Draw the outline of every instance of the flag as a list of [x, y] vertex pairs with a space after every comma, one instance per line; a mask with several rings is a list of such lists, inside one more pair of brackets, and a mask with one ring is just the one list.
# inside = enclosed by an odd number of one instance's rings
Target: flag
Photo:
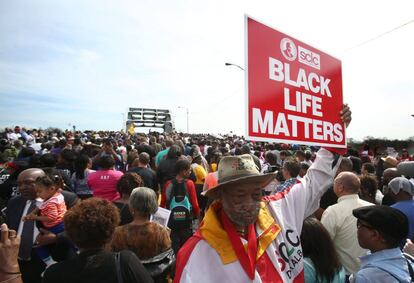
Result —
[[134, 123], [131, 123], [128, 128], [128, 133], [132, 135], [136, 134], [135, 133], [135, 128]]

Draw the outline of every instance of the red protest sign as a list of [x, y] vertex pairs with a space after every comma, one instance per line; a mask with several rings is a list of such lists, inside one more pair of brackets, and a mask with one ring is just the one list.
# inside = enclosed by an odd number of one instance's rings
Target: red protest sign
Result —
[[315, 145], [335, 147], [346, 147], [345, 128], [339, 114], [343, 104], [341, 62], [337, 59], [292, 37], [273, 29], [246, 16], [245, 20], [246, 28], [246, 48], [247, 62], [246, 66], [247, 118], [247, 136], [249, 140]]

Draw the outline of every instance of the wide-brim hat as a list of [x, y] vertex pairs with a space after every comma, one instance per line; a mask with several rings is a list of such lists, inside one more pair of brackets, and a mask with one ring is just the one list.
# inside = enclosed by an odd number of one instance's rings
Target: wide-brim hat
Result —
[[205, 192], [205, 195], [210, 198], [215, 199], [219, 197], [219, 192], [225, 188], [233, 187], [239, 184], [254, 184], [258, 188], [263, 188], [271, 182], [275, 177], [275, 173], [271, 173], [265, 174], [260, 173], [251, 155], [247, 154], [236, 156], [227, 156], [222, 158], [219, 163], [218, 170], [218, 185], [212, 188]]
[[398, 160], [395, 158], [391, 156], [388, 156], [384, 158], [381, 158], [384, 162], [393, 167], [397, 167], [398, 163]]

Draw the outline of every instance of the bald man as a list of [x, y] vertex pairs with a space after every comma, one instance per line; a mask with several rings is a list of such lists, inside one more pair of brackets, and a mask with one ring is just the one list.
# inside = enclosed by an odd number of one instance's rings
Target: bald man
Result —
[[328, 231], [333, 241], [340, 258], [340, 260], [346, 270], [347, 276], [359, 270], [360, 266], [359, 257], [366, 254], [367, 250], [361, 248], [358, 243], [357, 236], [357, 228], [356, 224], [357, 220], [352, 213], [353, 209], [365, 206], [372, 205], [371, 203], [361, 200], [358, 195], [360, 188], [360, 181], [357, 175], [351, 172], [342, 172], [335, 178], [333, 190], [338, 197], [338, 203], [327, 208], [323, 213], [321, 221], [324, 226]]
[[[318, 209], [314, 214], [315, 217], [319, 220], [321, 220], [322, 215], [325, 210], [330, 206], [336, 204], [338, 198], [336, 194], [334, 193], [333, 189], [333, 185], [328, 188], [328, 189], [322, 196], [320, 202], [320, 206]], [[337, 176], [342, 172], [351, 172], [352, 170], [352, 165], [353, 167], [352, 161], [348, 158], [343, 158], [337, 171], [335, 177]]]
[[[35, 168], [31, 168], [23, 171], [19, 174], [17, 179], [19, 195], [9, 200], [6, 211], [6, 222], [9, 228], [15, 230], [21, 238], [21, 242], [19, 252], [19, 264], [24, 283], [41, 282], [41, 274], [44, 269], [44, 263], [38, 257], [33, 247], [35, 242], [41, 245], [48, 245], [53, 244], [51, 251], [55, 260], [59, 260], [56, 256], [62, 260], [74, 255], [71, 247], [65, 244], [67, 238], [63, 235], [55, 235], [43, 229], [39, 230], [33, 221], [22, 222], [22, 218], [33, 210], [36, 206], [36, 197], [35, 182], [37, 178], [46, 175], [42, 169]], [[65, 199], [65, 202], [68, 208], [74, 205], [77, 201], [77, 196], [71, 192], [63, 191], [62, 193]], [[59, 174], [52, 169], [50, 173], [53, 175]]]

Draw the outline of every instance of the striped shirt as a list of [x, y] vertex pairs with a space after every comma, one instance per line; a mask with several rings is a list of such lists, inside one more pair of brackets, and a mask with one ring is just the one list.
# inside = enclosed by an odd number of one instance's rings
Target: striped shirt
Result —
[[51, 219], [51, 221], [45, 221], [41, 223], [47, 228], [50, 228], [62, 222], [67, 209], [65, 204], [63, 195], [59, 192], [58, 192], [50, 198], [42, 202], [39, 207], [41, 216], [45, 216]]
[[288, 189], [297, 183], [297, 178], [291, 178], [280, 184], [276, 186], [276, 191], [275, 189], [274, 194], [285, 191], [287, 189]]

